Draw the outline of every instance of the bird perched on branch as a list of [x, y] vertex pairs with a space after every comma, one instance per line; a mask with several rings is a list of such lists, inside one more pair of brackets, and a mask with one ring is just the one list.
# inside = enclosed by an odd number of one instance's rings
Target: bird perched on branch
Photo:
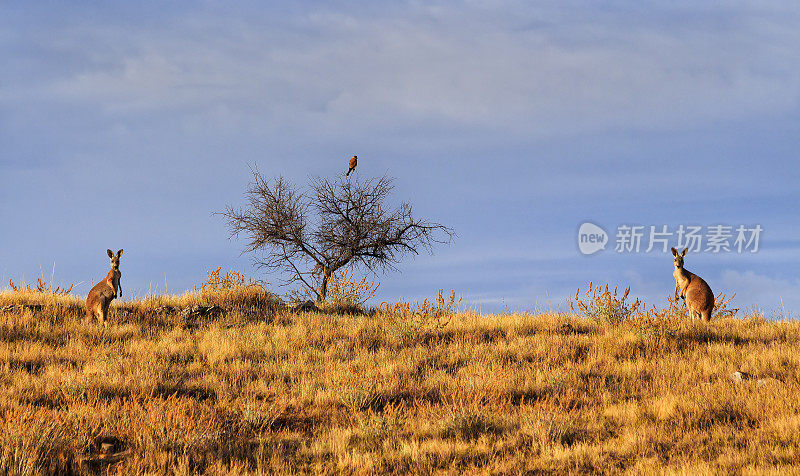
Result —
[[356, 168], [357, 164], [357, 157], [355, 154], [349, 161], [349, 169], [346, 175], [347, 176]]

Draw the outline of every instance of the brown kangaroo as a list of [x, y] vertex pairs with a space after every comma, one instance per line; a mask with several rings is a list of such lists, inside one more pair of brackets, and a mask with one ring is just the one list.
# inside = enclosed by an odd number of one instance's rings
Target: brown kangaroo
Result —
[[715, 302], [714, 295], [708, 284], [701, 278], [687, 270], [683, 267], [684, 263], [684, 257], [688, 249], [687, 247], [679, 254], [675, 248], [670, 249], [674, 256], [674, 264], [675, 268], [673, 274], [676, 281], [675, 295], [676, 301], [680, 296], [685, 299], [686, 306], [693, 319], [697, 314], [706, 321], [710, 321]]
[[111, 268], [105, 278], [94, 286], [90, 291], [86, 300], [86, 322], [89, 323], [94, 316], [98, 316], [98, 320], [101, 325], [106, 325], [105, 321], [108, 314], [108, 309], [112, 300], [117, 297], [117, 290], [119, 290], [119, 296], [122, 297], [121, 278], [121, 273], [119, 270], [120, 258], [124, 252], [121, 248], [116, 255], [109, 249], [107, 253], [110, 259]]

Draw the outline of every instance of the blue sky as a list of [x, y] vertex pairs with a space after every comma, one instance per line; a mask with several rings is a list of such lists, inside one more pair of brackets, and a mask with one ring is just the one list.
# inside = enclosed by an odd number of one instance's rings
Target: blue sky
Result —
[[734, 2], [725, 8], [696, 6], [695, 2], [614, 2], [601, 8], [590, 2], [291, 2], [236, 2], [107, 2], [100, 6], [86, 2], [2, 2], [0, 14], [0, 279], [30, 282], [53, 271], [56, 283], [78, 283], [74, 291], [83, 295], [107, 270], [106, 248], [123, 248], [123, 289], [129, 293], [180, 292], [202, 283], [209, 268], [235, 269], [277, 285], [278, 279], [253, 268], [241, 241], [230, 240], [223, 221], [212, 213], [242, 203], [253, 163], [266, 176], [281, 175], [301, 185], [312, 175], [335, 176], [345, 171], [348, 157], [358, 153], [360, 177], [388, 174], [396, 178], [395, 199], [412, 201], [419, 215], [454, 227], [459, 236], [451, 245], [400, 263], [400, 272], [384, 275], [375, 301], [432, 297], [439, 288], [454, 289], [473, 307], [486, 312], [556, 307], [590, 281], [632, 286], [632, 294], [659, 305], [674, 286], [669, 253], [615, 253], [612, 246], [590, 257], [578, 253], [578, 225], [591, 220], [613, 235], [619, 225], [762, 225], [758, 253], [689, 254], [686, 267], [704, 277], [715, 292], [736, 293], [736, 306], [797, 315], [800, 310], [800, 239], [798, 235], [800, 112], [800, 6], [778, 2]]

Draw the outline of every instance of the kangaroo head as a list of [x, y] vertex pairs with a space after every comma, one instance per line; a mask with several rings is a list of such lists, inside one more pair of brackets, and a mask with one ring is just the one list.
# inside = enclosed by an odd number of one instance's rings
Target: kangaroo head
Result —
[[113, 251], [109, 249], [108, 248], [107, 253], [110, 259], [111, 268], [115, 270], [119, 270], [120, 259], [123, 253], [122, 249], [119, 250], [116, 255], [112, 252]]
[[684, 261], [684, 255], [685, 257], [687, 250], [688, 252], [688, 248], [684, 248], [684, 250], [680, 253], [673, 247], [671, 250], [674, 256], [674, 262], [675, 268], [680, 269], [683, 267]]

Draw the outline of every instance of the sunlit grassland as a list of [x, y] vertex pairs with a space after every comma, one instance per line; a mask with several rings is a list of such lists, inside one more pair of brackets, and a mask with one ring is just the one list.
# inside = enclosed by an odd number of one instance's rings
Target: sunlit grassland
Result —
[[[418, 318], [385, 310], [372, 315], [291, 312], [261, 289], [249, 288], [146, 298], [138, 301], [115, 301], [107, 329], [84, 321], [80, 297], [11, 290], [0, 292], [0, 473], [24, 474], [105, 471], [124, 474], [205, 472], [212, 473], [336, 472], [357, 473], [412, 472], [704, 473], [797, 472], [800, 465], [800, 322], [766, 322], [757, 314], [704, 322], [679, 319], [609, 321], [564, 314], [479, 315], [468, 312]], [[218, 305], [225, 311], [215, 316], [193, 317], [180, 311], [194, 305]], [[739, 369], [754, 377], [737, 384], [728, 376]], [[113, 442], [114, 459], [100, 452], [102, 442]]]

